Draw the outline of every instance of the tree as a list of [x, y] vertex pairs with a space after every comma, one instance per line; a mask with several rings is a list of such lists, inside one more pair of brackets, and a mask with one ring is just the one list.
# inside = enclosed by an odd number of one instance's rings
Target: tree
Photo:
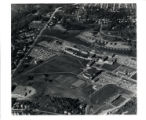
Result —
[[28, 80], [33, 80], [34, 78], [34, 76], [30, 75], [28, 76]]

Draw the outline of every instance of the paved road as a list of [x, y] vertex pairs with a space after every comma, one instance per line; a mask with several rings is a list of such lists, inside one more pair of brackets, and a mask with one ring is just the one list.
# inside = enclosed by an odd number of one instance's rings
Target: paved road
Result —
[[35, 45], [38, 40], [39, 36], [40, 38], [44, 30], [48, 27], [48, 23], [50, 23], [51, 22], [53, 18], [56, 13], [56, 12], [61, 11], [59, 10], [63, 7], [59, 7], [55, 9], [47, 23], [46, 23], [36, 38], [30, 48], [25, 55], [23, 59], [21, 59], [18, 65], [17, 66], [17, 67], [13, 73], [12, 77], [14, 77], [17, 72], [17, 71], [21, 65], [22, 63], [23, 65], [24, 59], [27, 55], [28, 57], [28, 55], [31, 51]]

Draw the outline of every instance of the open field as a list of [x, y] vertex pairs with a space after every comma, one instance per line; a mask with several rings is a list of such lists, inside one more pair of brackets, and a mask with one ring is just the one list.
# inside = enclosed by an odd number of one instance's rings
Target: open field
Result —
[[[82, 98], [85, 100], [88, 95], [87, 93], [83, 91], [82, 87], [75, 88], [71, 88], [73, 83], [74, 83], [80, 79], [76, 76], [82, 71], [82, 68], [85, 64], [81, 61], [79, 59], [64, 55], [65, 56], [57, 56], [53, 58], [49, 61], [33, 69], [28, 72], [18, 76], [14, 81], [18, 84], [21, 85], [31, 86], [36, 89], [36, 95], [34, 95], [33, 99], [39, 98], [37, 97], [39, 96], [50, 95], [62, 97], [73, 98]], [[33, 78], [30, 77], [34, 76], [33, 77]], [[85, 84], [86, 86], [86, 81]]]
[[[87, 46], [88, 48], [90, 45], [90, 44], [79, 39], [75, 37], [76, 35], [80, 34], [81, 31], [78, 31], [77, 33], [77, 30], [68, 31], [68, 32], [63, 33], [56, 30], [51, 30], [50, 32], [50, 29], [45, 29], [42, 35], [45, 36], [45, 35], [54, 36], [62, 39], [70, 42], [78, 44]], [[74, 32], [72, 31], [76, 31]]]
[[[75, 88], [72, 88], [72, 84], [80, 79], [75, 76], [75, 75], [67, 73], [67, 74], [48, 74], [50, 76], [46, 77], [48, 78], [44, 77], [44, 74], [39, 74], [35, 73], [37, 74], [30, 74], [23, 76], [22, 76], [15, 80], [15, 82], [21, 85], [31, 86], [36, 89], [36, 93], [32, 98], [33, 101], [38, 101], [38, 98], [48, 95], [50, 95], [58, 97], [63, 97], [70, 98], [81, 99], [89, 103], [91, 103], [90, 102], [89, 98], [88, 98], [91, 93], [87, 93], [84, 89], [88, 89], [89, 87], [87, 87], [86, 83], [86, 81], [84, 86]], [[30, 75], [34, 75], [34, 76], [33, 80], [29, 80], [28, 77], [28, 76], [32, 76]], [[94, 92], [91, 89], [92, 87], [90, 86], [90, 91]], [[20, 79], [21, 78], [23, 79]]]
[[51, 42], [55, 39], [47, 35], [45, 36], [46, 35], [43, 36], [42, 34], [42, 36], [38, 38], [37, 43], [38, 43], [42, 41], [43, 41]]
[[107, 102], [110, 98], [111, 97], [115, 96], [116, 95], [122, 93], [120, 94], [124, 93], [128, 94], [128, 90], [127, 92], [126, 90], [119, 87], [113, 84], [109, 84], [105, 86], [98, 91], [92, 95], [91, 100], [92, 103], [95, 104], [101, 104], [101, 105], [105, 102]]
[[53, 59], [45, 64], [44, 64], [41, 66], [35, 69], [33, 69], [35, 70], [31, 72], [34, 73], [47, 73], [52, 72], [50, 73], [57, 72], [63, 72], [75, 74], [79, 74], [82, 70], [82, 66], [80, 62], [75, 59], [71, 58], [73, 57], [65, 56], [55, 56], [57, 57], [53, 57], [55, 58]]
[[88, 86], [87, 86], [83, 88], [84, 93], [88, 98], [92, 93], [93, 95], [94, 89], [93, 91], [92, 85]]

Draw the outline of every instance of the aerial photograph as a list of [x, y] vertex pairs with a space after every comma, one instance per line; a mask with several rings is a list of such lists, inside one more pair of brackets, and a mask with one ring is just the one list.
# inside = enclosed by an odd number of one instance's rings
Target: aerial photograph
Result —
[[62, 4], [58, 3], [52, 4], [39, 4], [11, 4], [11, 109], [12, 115], [90, 115], [137, 115], [137, 35], [137, 17], [136, 13], [137, 5], [136, 3], [78, 3]]

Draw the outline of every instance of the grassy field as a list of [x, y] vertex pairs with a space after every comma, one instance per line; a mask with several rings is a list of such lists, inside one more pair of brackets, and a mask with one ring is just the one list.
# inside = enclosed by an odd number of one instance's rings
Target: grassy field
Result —
[[[44, 74], [29, 74], [18, 77], [15, 81], [17, 84], [25, 86], [31, 86], [36, 89], [37, 94], [35, 95], [34, 95], [33, 99], [37, 101], [36, 99], [45, 95], [49, 95], [62, 97], [73, 98], [80, 98], [82, 95], [85, 99], [84, 93], [83, 93], [81, 88], [77, 88], [71, 89], [72, 83], [76, 82], [79, 78], [75, 75], [67, 73], [68, 74], [61, 74], [63, 73], [57, 74], [59, 73], [55, 74], [56, 73], [52, 74], [48, 74], [50, 75], [47, 77], [44, 76]], [[33, 80], [29, 80], [28, 77], [28, 76], [32, 75], [34, 76]], [[50, 81], [51, 79], [51, 83]]]
[[55, 57], [50, 61], [40, 66], [32, 71], [32, 73], [48, 73], [52, 72], [50, 73], [57, 72], [63, 72], [75, 74], [79, 74], [82, 70], [81, 68], [82, 68], [81, 62], [80, 64], [78, 60], [73, 58], [69, 56], [57, 56]]
[[91, 102], [94, 104], [102, 104], [107, 101], [108, 101], [109, 98], [112, 97], [117, 94], [124, 94], [122, 93], [126, 94], [130, 94], [130, 92], [117, 86], [113, 84], [109, 84], [105, 86], [98, 91], [94, 94], [93, 94], [91, 98]]
[[38, 38], [37, 43], [41, 42], [42, 41], [53, 42], [54, 38], [53, 38], [49, 36], [42, 36]]
[[[51, 30], [51, 31], [48, 29], [47, 29], [45, 30], [44, 31], [42, 35], [44, 35], [42, 36], [47, 35], [54, 36], [62, 39], [70, 42], [82, 45], [89, 47], [90, 45], [90, 44], [83, 41], [75, 37], [76, 35], [80, 34], [80, 31], [77, 32], [77, 30], [67, 31], [69, 32], [63, 33], [55, 30]], [[74, 31], [76, 32], [73, 32]]]
[[60, 84], [65, 85], [67, 87], [71, 87], [72, 83], [76, 82], [79, 78], [72, 74], [57, 74], [53, 75], [53, 74], [49, 76], [49, 79], [52, 79]]
[[85, 87], [84, 86], [83, 91], [86, 97], [89, 97], [92, 93], [93, 95], [94, 89], [93, 91], [92, 85], [90, 85]]
[[[76, 82], [79, 78], [77, 76], [82, 70], [83, 65], [82, 61], [78, 62], [80, 61], [76, 58], [69, 56], [64, 55], [62, 56], [57, 56], [51, 59], [47, 62], [35, 68], [29, 72], [25, 74], [23, 74], [19, 76], [14, 80], [17, 84], [25, 86], [31, 86], [35, 88], [37, 92], [37, 93], [34, 98], [35, 99], [35, 101], [38, 96], [40, 97], [44, 95], [48, 95], [61, 96], [74, 98], [82, 96], [84, 96], [84, 93], [80, 90], [78, 90], [82, 88], [73, 89], [71, 88], [72, 84], [72, 83]], [[30, 76], [33, 76], [33, 79], [30, 79]], [[45, 76], [47, 73], [47, 77]]]

